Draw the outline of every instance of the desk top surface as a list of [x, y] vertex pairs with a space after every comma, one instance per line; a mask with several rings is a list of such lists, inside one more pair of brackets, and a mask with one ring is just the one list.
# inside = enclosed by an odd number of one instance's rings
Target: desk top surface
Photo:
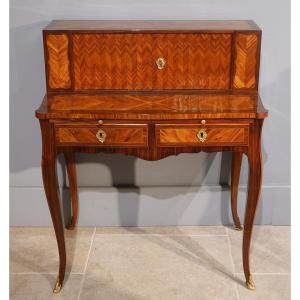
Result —
[[41, 106], [37, 111], [37, 117], [42, 119], [55, 118], [88, 118], [86, 119], [98, 118], [109, 119], [107, 118], [130, 119], [143, 119], [147, 120], [178, 119], [217, 118], [265, 118], [267, 115], [267, 111], [263, 106], [261, 102], [260, 97], [255, 94], [204, 94], [106, 94], [49, 94], [45, 97]]
[[110, 31], [124, 32], [129, 31], [129, 32], [162, 31], [215, 31], [259, 31], [260, 29], [254, 21], [250, 20], [182, 20], [178, 21], [172, 20], [149, 20], [145, 21], [139, 20], [54, 20], [46, 26], [45, 30], [48, 31]]

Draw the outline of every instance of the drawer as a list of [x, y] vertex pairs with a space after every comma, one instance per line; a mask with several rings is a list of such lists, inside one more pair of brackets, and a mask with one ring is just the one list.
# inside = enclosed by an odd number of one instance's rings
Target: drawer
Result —
[[76, 33], [73, 37], [72, 45], [73, 49], [74, 90], [101, 89], [142, 90], [175, 89], [228, 89], [230, 85], [231, 51], [231, 33], [198, 33], [180, 34], [164, 33], [148, 34], [135, 33], [118, 34], [104, 33], [100, 34]]
[[91, 124], [55, 124], [55, 131], [56, 141], [58, 145], [65, 145], [82, 146], [89, 145], [107, 147], [105, 146], [120, 147], [147, 147], [148, 143], [148, 126], [145, 124], [110, 124], [98, 126]]
[[242, 145], [240, 146], [248, 145], [249, 133], [249, 124], [210, 124], [206, 125], [194, 124], [162, 124], [156, 126], [156, 137], [157, 145], [161, 147], [183, 146], [233, 146]]

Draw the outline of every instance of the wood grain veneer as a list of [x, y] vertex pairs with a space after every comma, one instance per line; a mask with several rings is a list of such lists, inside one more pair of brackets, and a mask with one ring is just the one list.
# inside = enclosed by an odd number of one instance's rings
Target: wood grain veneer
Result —
[[54, 20], [45, 27], [45, 31], [54, 32], [99, 32], [119, 32], [123, 33], [132, 32], [163, 32], [161, 31], [169, 32], [214, 31], [226, 32], [227, 31], [255, 31], [260, 29], [256, 23], [251, 20], [146, 20], [148, 21], [142, 20]]
[[[156, 130], [157, 144], [160, 146], [197, 146], [223, 146], [238, 145], [242, 146], [248, 144], [248, 132], [249, 130], [247, 125], [221, 124], [211, 124], [207, 125], [193, 124], [165, 124], [163, 125], [157, 125]], [[202, 129], [206, 131], [207, 137], [205, 141], [201, 142], [197, 136], [197, 133]]]
[[216, 94], [199, 93], [190, 95], [182, 94], [108, 94], [49, 94], [45, 97], [41, 107], [37, 110], [36, 114], [38, 118], [69, 119], [99, 119], [140, 120], [192, 119], [219, 119], [230, 118], [234, 119], [245, 118], [265, 118], [267, 115], [267, 111], [261, 103], [261, 99], [255, 94], [224, 94], [220, 93]]
[[257, 84], [257, 65], [259, 64], [258, 59], [258, 54], [259, 38], [258, 34], [242, 34], [240, 33], [236, 35], [235, 45], [236, 49], [236, 53], [235, 68], [234, 79], [233, 84], [235, 89], [254, 89]]
[[61, 89], [70, 88], [71, 86], [68, 51], [69, 43], [68, 36], [65, 34], [52, 34], [46, 36], [46, 63], [48, 67], [48, 83], [50, 89]]
[[[103, 34], [73, 34], [73, 41], [74, 77], [75, 90], [104, 89], [139, 90], [164, 89], [228, 89], [230, 84], [231, 34]], [[156, 65], [156, 61], [160, 56], [166, 60], [166, 65], [163, 70], [159, 70]]]
[[[148, 144], [148, 130], [147, 125], [137, 124], [133, 125], [125, 124], [115, 124], [109, 125], [97, 126], [86, 124], [71, 124], [56, 125], [55, 128], [56, 136], [56, 140], [58, 145], [68, 145], [85, 146], [92, 145], [102, 147], [112, 146], [123, 147], [130, 147], [134, 146], [139, 147], [146, 147]], [[96, 136], [99, 129], [104, 130], [107, 135], [104, 143], [100, 143]]]

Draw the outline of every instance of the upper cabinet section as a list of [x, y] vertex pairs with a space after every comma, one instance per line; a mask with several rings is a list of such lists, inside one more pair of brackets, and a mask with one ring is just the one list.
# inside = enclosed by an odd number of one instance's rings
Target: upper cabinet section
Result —
[[257, 90], [260, 52], [260, 41], [261, 33], [258, 27], [251, 21], [114, 21], [52, 21], [44, 31], [44, 40], [47, 86], [48, 91], [62, 91], [67, 90], [77, 92], [82, 91], [115, 90], [133, 91], [172, 90]]

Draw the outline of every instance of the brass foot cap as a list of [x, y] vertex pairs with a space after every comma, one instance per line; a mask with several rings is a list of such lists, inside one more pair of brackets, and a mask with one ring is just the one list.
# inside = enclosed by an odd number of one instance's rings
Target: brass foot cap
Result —
[[75, 228], [75, 224], [74, 226], [71, 222], [71, 224], [67, 225], [66, 229], [69, 230], [74, 230]]
[[57, 280], [54, 287], [53, 292], [54, 293], [59, 293], [60, 292], [62, 288], [62, 284], [60, 283], [58, 279]]
[[238, 231], [242, 231], [243, 229], [242, 225], [238, 225], [240, 226], [235, 226], [234, 229]]
[[71, 221], [69, 225], [68, 225], [65, 227], [69, 230], [74, 230], [75, 228], [74, 219], [75, 218], [71, 217]]
[[255, 290], [256, 288], [253, 280], [251, 276], [250, 276], [248, 281], [246, 283], [248, 289], [251, 290]]

